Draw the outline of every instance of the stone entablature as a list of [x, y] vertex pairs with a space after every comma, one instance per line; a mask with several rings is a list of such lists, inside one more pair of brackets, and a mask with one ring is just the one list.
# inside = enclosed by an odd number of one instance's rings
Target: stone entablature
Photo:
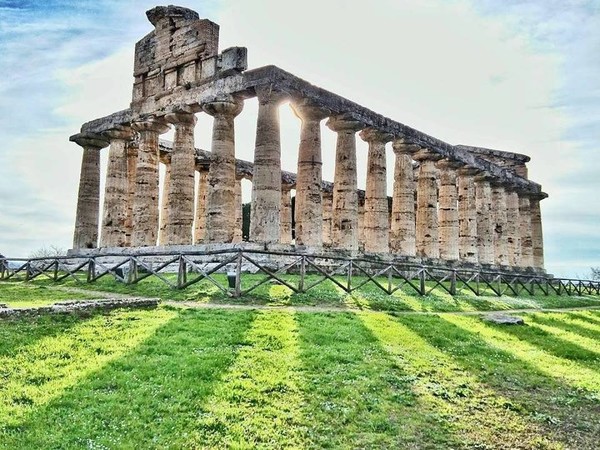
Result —
[[[246, 71], [246, 49], [238, 46], [218, 53], [218, 25], [183, 7], [156, 7], [146, 13], [155, 29], [136, 44], [133, 97], [130, 108], [84, 124], [80, 133], [70, 138], [84, 148], [74, 248], [95, 247], [97, 241], [99, 172], [98, 151], [110, 143], [111, 155], [107, 186], [111, 186], [110, 201], [105, 201], [105, 210], [100, 246], [156, 246], [159, 227], [158, 176], [159, 148], [167, 165], [160, 228], [160, 244], [169, 245], [239, 242], [240, 178], [252, 179], [252, 196], [250, 240], [267, 246], [290, 242], [289, 189], [296, 188], [296, 243], [312, 249], [326, 245], [346, 251], [423, 257], [439, 260], [495, 265], [543, 268], [543, 248], [539, 200], [547, 197], [540, 185], [527, 179], [526, 155], [468, 146], [451, 145], [307, 82], [273, 65]], [[288, 100], [302, 123], [297, 176], [282, 171], [278, 106]], [[259, 102], [254, 163], [243, 162], [235, 159], [234, 122], [246, 99], [256, 97]], [[332, 184], [321, 180], [321, 122], [337, 133], [335, 178]], [[206, 153], [194, 148], [193, 135], [196, 113], [206, 113], [214, 117], [212, 152]], [[366, 192], [356, 189], [356, 134], [370, 144]], [[387, 192], [385, 150], [390, 141], [396, 154], [395, 181], [391, 203]], [[157, 139], [170, 125], [175, 127], [175, 141], [170, 150]], [[138, 133], [137, 140], [127, 144], [122, 137], [132, 129]], [[201, 173], [198, 187], [193, 186], [194, 167]], [[119, 205], [118, 198], [126, 199], [128, 206]]]

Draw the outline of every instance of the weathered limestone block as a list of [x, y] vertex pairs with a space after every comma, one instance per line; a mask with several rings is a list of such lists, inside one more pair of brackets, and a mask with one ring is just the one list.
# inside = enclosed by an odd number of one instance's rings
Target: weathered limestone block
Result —
[[416, 238], [416, 249], [417, 255], [430, 258], [439, 258], [439, 242], [438, 219], [438, 187], [437, 185], [438, 173], [435, 162], [442, 157], [426, 150], [422, 150], [415, 154], [414, 159], [420, 162], [417, 190]]
[[415, 184], [413, 174], [413, 161], [412, 156], [419, 151], [419, 147], [411, 144], [407, 144], [400, 140], [393, 141], [393, 149], [396, 157], [395, 162], [391, 224], [390, 243], [390, 250], [394, 253], [407, 256], [416, 256], [416, 223], [414, 197], [415, 199]]
[[438, 230], [439, 234], [440, 254], [440, 259], [451, 260], [459, 260], [459, 232], [457, 178], [457, 169], [462, 165], [450, 160], [445, 160], [438, 161], [437, 166], [440, 171], [439, 196], [439, 209], [438, 213], [439, 223]]
[[103, 135], [110, 140], [110, 146], [108, 164], [106, 176], [103, 215], [100, 243], [100, 247], [126, 247], [129, 240], [127, 225], [129, 205], [129, 197], [127, 144], [133, 137], [133, 132], [130, 128], [120, 127], [119, 128], [104, 132]]
[[194, 114], [187, 112], [170, 113], [164, 118], [175, 126], [175, 135], [170, 164], [170, 182], [168, 187], [167, 206], [167, 218], [163, 245], [177, 245], [192, 244], [192, 227], [194, 219], [194, 194], [195, 160], [194, 129], [196, 122], [196, 118]]
[[533, 267], [532, 229], [531, 209], [529, 196], [519, 193], [519, 205], [520, 227], [521, 249], [521, 256], [520, 267]]
[[475, 169], [465, 167], [458, 169], [458, 207], [459, 229], [459, 254], [460, 260], [471, 263], [478, 263], [477, 227], [477, 215], [475, 185], [474, 175], [479, 172]]
[[100, 177], [100, 150], [109, 144], [108, 140], [99, 135], [90, 133], [80, 133], [71, 137], [70, 140], [83, 147], [83, 153], [80, 177], [73, 245], [73, 249], [86, 248], [97, 248], [98, 234]]
[[243, 212], [241, 179], [237, 179], [235, 185], [235, 225], [233, 238], [232, 243], [238, 243], [242, 242], [243, 238], [242, 230], [243, 216]]
[[321, 247], [323, 243], [323, 210], [321, 189], [322, 179], [322, 167], [320, 123], [330, 112], [305, 101], [292, 102], [292, 110], [302, 122], [301, 129], [296, 187], [295, 217], [296, 245], [303, 245], [311, 247]]
[[236, 180], [235, 157], [235, 136], [234, 119], [243, 110], [243, 101], [232, 97], [225, 97], [203, 105], [203, 110], [214, 117], [213, 130], [211, 160], [209, 172], [209, 178], [207, 204], [207, 242], [232, 242], [235, 231], [235, 190]]
[[199, 175], [196, 193], [196, 216], [194, 234], [194, 243], [196, 244], [205, 242], [206, 232], [206, 223], [207, 217], [206, 210], [208, 190], [208, 183], [209, 171], [200, 169], [199, 171]]
[[159, 223], [158, 204], [159, 175], [158, 170], [159, 157], [158, 150], [158, 142], [159, 134], [166, 132], [169, 128], [167, 124], [161, 120], [151, 119], [145, 121], [133, 122], [132, 126], [140, 135], [138, 154], [136, 165], [136, 190], [134, 199], [132, 223], [132, 246], [154, 246], [157, 242], [158, 227]]
[[251, 219], [250, 227], [250, 240], [259, 243], [278, 243], [280, 239], [281, 178], [281, 157], [279, 111], [279, 106], [286, 98], [285, 94], [273, 91], [271, 86], [263, 88], [256, 88], [259, 103], [254, 158]]
[[365, 127], [360, 123], [349, 119], [343, 116], [330, 117], [326, 124], [329, 128], [337, 133], [336, 150], [336, 156], [332, 205], [332, 247], [353, 251], [358, 251], [358, 207], [357, 184], [356, 141], [356, 132]]
[[281, 235], [280, 242], [282, 244], [290, 244], [292, 241], [292, 217], [291, 198], [290, 191], [292, 187], [283, 183], [281, 193], [280, 228], [281, 226], [280, 235]]
[[532, 238], [532, 247], [533, 267], [543, 269], [544, 267], [544, 259], [543, 236], [540, 203], [541, 198], [533, 196], [530, 199], [531, 222]]
[[508, 264], [511, 266], [519, 266], [521, 259], [520, 221], [519, 206], [519, 197], [517, 192], [511, 190], [507, 192], [507, 215], [506, 232], [508, 252]]
[[484, 264], [494, 264], [494, 247], [493, 243], [494, 227], [492, 204], [492, 193], [489, 178], [485, 174], [479, 175], [475, 179], [477, 217], [478, 253], [479, 263]]
[[128, 187], [127, 210], [127, 218], [125, 223], [126, 235], [126, 245], [127, 247], [131, 246], [131, 240], [133, 225], [133, 205], [136, 188], [136, 169], [138, 153], [138, 148], [139, 144], [137, 138], [136, 140], [130, 141], [127, 146], [127, 181]]
[[358, 202], [358, 216], [357, 220], [358, 228], [358, 235], [359, 249], [364, 252], [365, 244], [365, 197], [359, 197]]
[[332, 213], [333, 197], [333, 193], [327, 192], [323, 192], [322, 196], [323, 202], [322, 229], [322, 241], [324, 245], [330, 246], [332, 242]]
[[494, 183], [492, 187], [493, 208], [494, 220], [494, 237], [493, 241], [494, 245], [494, 259], [496, 264], [503, 265], [509, 265], [508, 250], [508, 245], [507, 222], [508, 218], [507, 213], [507, 198], [505, 189], [502, 184]]
[[392, 135], [380, 132], [372, 127], [360, 132], [361, 138], [369, 144], [367, 171], [367, 179], [364, 211], [364, 229], [365, 251], [376, 253], [389, 253], [389, 231], [388, 220], [389, 214], [387, 192], [386, 167], [386, 156], [385, 149], [386, 143], [392, 140]]
[[164, 176], [161, 200], [160, 221], [158, 240], [159, 245], [163, 246], [168, 244], [167, 224], [169, 223], [169, 196], [171, 188], [171, 161], [170, 156], [165, 158], [161, 161], [165, 167], [165, 174]]

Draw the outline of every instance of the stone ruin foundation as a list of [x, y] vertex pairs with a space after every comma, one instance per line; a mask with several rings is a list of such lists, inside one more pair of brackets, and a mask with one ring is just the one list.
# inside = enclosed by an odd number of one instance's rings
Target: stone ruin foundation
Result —
[[[540, 185], [528, 179], [526, 164], [531, 158], [521, 154], [462, 145], [452, 145], [379, 114], [271, 65], [247, 70], [247, 49], [239, 46], [218, 51], [219, 26], [189, 9], [175, 6], [157, 6], [146, 13], [154, 29], [135, 45], [133, 97], [130, 108], [83, 124], [79, 133], [70, 137], [83, 151], [72, 256], [160, 253], [242, 248], [327, 255], [365, 256], [423, 264], [545, 274], [540, 201], [547, 197]], [[288, 100], [301, 123], [297, 174], [281, 171], [281, 142], [278, 106]], [[235, 117], [242, 111], [245, 100], [256, 97], [259, 101], [253, 162], [236, 160], [234, 133]], [[321, 123], [337, 136], [336, 149], [324, 149], [332, 157], [335, 150], [335, 174], [332, 183], [322, 180]], [[194, 148], [194, 131], [197, 113], [213, 116], [211, 152]], [[252, 181], [252, 194], [249, 242], [242, 242], [242, 226], [241, 179]], [[357, 189], [356, 137], [368, 142], [367, 182], [365, 192]], [[103, 209], [100, 204], [100, 150], [109, 146]], [[390, 142], [395, 154], [395, 167], [386, 168], [385, 150]], [[295, 238], [293, 242], [290, 190], [295, 189]], [[386, 170], [394, 170], [393, 192], [387, 191]], [[172, 126], [176, 134], [172, 143], [159, 139]], [[162, 162], [166, 167], [164, 183], [159, 187], [159, 166]], [[164, 201], [159, 205], [159, 188]]]

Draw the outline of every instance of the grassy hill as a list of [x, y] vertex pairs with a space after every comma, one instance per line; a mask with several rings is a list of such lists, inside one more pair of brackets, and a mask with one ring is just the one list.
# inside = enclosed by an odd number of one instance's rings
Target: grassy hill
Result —
[[[283, 285], [267, 285], [250, 298], [235, 300], [234, 304], [254, 304], [256, 309], [214, 309], [186, 307], [233, 302], [203, 283], [187, 291], [173, 291], [150, 280], [133, 287], [102, 280], [93, 285], [78, 286], [93, 290], [162, 297], [170, 303], [153, 310], [123, 310], [82, 316], [49, 316], [0, 322], [0, 449], [245, 448], [479, 448], [597, 448], [600, 431], [600, 310], [520, 313], [527, 326], [500, 326], [482, 320], [476, 312], [486, 310], [565, 308], [600, 304], [600, 299], [591, 297], [477, 297], [464, 293], [454, 299], [437, 290], [425, 298], [400, 291], [391, 298], [368, 288], [347, 297], [328, 284], [309, 294], [293, 294]], [[0, 301], [13, 305], [50, 303], [63, 298], [98, 296], [95, 292], [56, 291], [50, 284], [39, 282], [30, 284], [0, 283]]]

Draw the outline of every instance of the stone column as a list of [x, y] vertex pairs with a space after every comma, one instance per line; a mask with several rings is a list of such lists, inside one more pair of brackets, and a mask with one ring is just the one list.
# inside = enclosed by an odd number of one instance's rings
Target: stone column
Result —
[[396, 140], [393, 144], [393, 148], [395, 155], [395, 160], [393, 194], [390, 242], [390, 248], [393, 253], [409, 256], [415, 256], [416, 252], [416, 234], [414, 198], [415, 194], [415, 184], [413, 174], [413, 161], [412, 157], [420, 148], [415, 145], [407, 144], [400, 140]]
[[199, 175], [196, 192], [196, 217], [194, 235], [194, 243], [197, 244], [205, 242], [206, 234], [206, 222], [207, 216], [206, 211], [208, 187], [208, 170], [201, 168], [199, 170]]
[[110, 142], [110, 148], [106, 177], [104, 203], [100, 242], [100, 247], [126, 247], [129, 239], [127, 226], [129, 202], [127, 143], [133, 138], [133, 131], [128, 127], [119, 127], [102, 133]]
[[540, 200], [546, 197], [543, 196], [532, 196], [530, 199], [531, 223], [532, 239], [532, 247], [533, 267], [543, 269], [544, 267], [544, 256], [543, 239], [542, 222], [540, 206]]
[[292, 188], [292, 185], [282, 184], [281, 197], [280, 222], [280, 244], [291, 244], [292, 240], [292, 218], [291, 197], [290, 192]]
[[280, 142], [279, 105], [286, 99], [282, 93], [274, 92], [271, 86], [262, 88], [256, 88], [259, 103], [254, 157], [250, 235], [250, 241], [264, 243], [278, 243], [280, 239], [281, 177], [281, 153]]
[[365, 251], [375, 253], [389, 253], [389, 212], [387, 194], [386, 161], [385, 144], [392, 140], [392, 136], [372, 128], [368, 128], [360, 132], [361, 138], [369, 144], [364, 214], [364, 229]]
[[520, 227], [521, 249], [521, 261], [520, 266], [525, 267], [533, 267], [532, 229], [530, 198], [524, 193], [519, 193], [519, 205]]
[[235, 143], [235, 136], [234, 119], [243, 110], [243, 101], [230, 96], [203, 105], [203, 110], [214, 117], [212, 143], [211, 160], [209, 174], [207, 205], [207, 242], [217, 242], [228, 243], [232, 242], [235, 231], [235, 196], [236, 174]]
[[235, 224], [233, 238], [232, 243], [238, 243], [242, 242], [243, 238], [242, 232], [243, 216], [242, 192], [241, 183], [241, 179], [236, 179], [235, 188]]
[[358, 251], [358, 207], [357, 184], [356, 141], [356, 132], [365, 127], [360, 123], [343, 116], [330, 117], [326, 124], [331, 130], [337, 132], [334, 186], [332, 204], [332, 247], [352, 251]]
[[437, 183], [438, 171], [436, 167], [436, 161], [442, 157], [429, 151], [423, 149], [414, 155], [414, 159], [420, 162], [417, 186], [416, 240], [416, 249], [417, 255], [429, 258], [439, 258], [439, 242], [438, 219], [438, 187]]
[[493, 241], [494, 249], [494, 258], [495, 264], [502, 265], [509, 265], [508, 250], [508, 245], [507, 222], [508, 218], [507, 213], [507, 198], [504, 186], [500, 183], [493, 183], [492, 188], [494, 227]]
[[364, 252], [365, 244], [365, 219], [364, 221], [365, 215], [365, 193], [363, 192], [358, 198], [358, 216], [357, 220], [358, 230], [358, 236], [359, 248]]
[[73, 249], [88, 248], [96, 248], [98, 239], [99, 202], [100, 186], [100, 150], [108, 145], [108, 141], [103, 137], [99, 135], [90, 133], [80, 133], [70, 137], [70, 141], [74, 142], [83, 147], [83, 153], [80, 177], [73, 245]]
[[167, 114], [166, 119], [174, 125], [175, 133], [170, 162], [170, 182], [168, 186], [167, 207], [167, 217], [164, 240], [164, 245], [188, 245], [192, 243], [192, 227], [194, 219], [194, 194], [195, 160], [194, 130], [196, 122], [195, 114], [188, 112], [178, 112]]
[[508, 254], [508, 264], [511, 266], [519, 266], [521, 259], [520, 227], [519, 200], [517, 192], [513, 191], [507, 191], [507, 220], [506, 231]]
[[323, 205], [322, 226], [322, 241], [324, 245], [331, 246], [332, 242], [332, 216], [333, 194], [332, 192], [322, 192]]
[[169, 130], [168, 125], [162, 121], [151, 119], [132, 123], [132, 127], [139, 132], [140, 137], [136, 167], [136, 189], [134, 198], [132, 224], [132, 246], [154, 246], [157, 242], [158, 227], [159, 223], [158, 203], [159, 175], [158, 171], [159, 155], [159, 149], [158, 145], [159, 135]]
[[489, 179], [487, 175], [483, 174], [475, 177], [477, 219], [477, 233], [478, 253], [479, 263], [484, 264], [494, 264], [494, 247], [493, 242], [494, 228], [494, 224], [492, 206], [492, 193]]
[[297, 117], [302, 121], [301, 129], [296, 187], [295, 218], [296, 244], [312, 247], [322, 247], [322, 232], [323, 209], [322, 200], [322, 167], [320, 123], [330, 112], [306, 101], [300, 101], [292, 104], [292, 108]]
[[158, 160], [165, 165], [165, 173], [163, 181], [163, 185], [161, 199], [160, 218], [160, 222], [158, 240], [159, 245], [163, 246], [165, 245], [169, 245], [169, 241], [167, 235], [167, 225], [169, 222], [169, 217], [170, 213], [169, 208], [169, 201], [171, 186], [171, 155], [161, 156]]
[[470, 263], [478, 263], [477, 218], [475, 184], [474, 175], [479, 172], [475, 169], [465, 167], [458, 169], [458, 208], [459, 230], [459, 256], [460, 260]]
[[131, 246], [133, 215], [133, 205], [136, 187], [136, 169], [138, 150], [138, 141], [137, 140], [130, 141], [127, 146], [127, 191], [128, 195], [127, 200], [127, 218], [125, 223], [126, 235], [126, 245], [127, 247]]
[[445, 160], [438, 161], [437, 166], [440, 171], [439, 202], [439, 207], [438, 216], [439, 220], [438, 233], [439, 231], [440, 258], [446, 260], [459, 260], [459, 234], [458, 206], [457, 177], [457, 170], [461, 165], [453, 161]]

